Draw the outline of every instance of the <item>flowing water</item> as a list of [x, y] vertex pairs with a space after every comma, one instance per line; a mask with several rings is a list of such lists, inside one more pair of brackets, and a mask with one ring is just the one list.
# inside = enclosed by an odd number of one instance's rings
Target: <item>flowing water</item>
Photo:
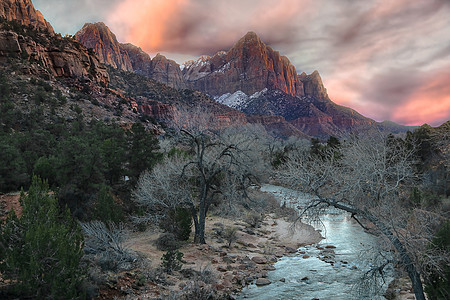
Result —
[[[238, 299], [318, 299], [322, 300], [331, 299], [335, 300], [360, 299], [385, 299], [382, 295], [391, 279], [387, 278], [385, 284], [379, 289], [370, 289], [367, 282], [362, 279], [364, 274], [370, 267], [372, 256], [376, 247], [376, 238], [366, 232], [346, 214], [335, 211], [331, 211], [321, 218], [323, 223], [320, 227], [315, 227], [322, 230], [322, 234], [325, 238], [319, 244], [300, 248], [296, 254], [281, 258], [275, 265], [276, 270], [269, 272], [268, 277], [272, 284], [260, 287], [253, 284], [245, 288]], [[287, 205], [295, 205], [303, 203], [311, 196], [273, 185], [266, 185], [260, 190], [273, 193], [282, 202], [286, 202]], [[326, 248], [326, 246], [334, 246], [337, 248]], [[332, 258], [322, 258], [327, 255]], [[305, 254], [310, 258], [303, 258]]]

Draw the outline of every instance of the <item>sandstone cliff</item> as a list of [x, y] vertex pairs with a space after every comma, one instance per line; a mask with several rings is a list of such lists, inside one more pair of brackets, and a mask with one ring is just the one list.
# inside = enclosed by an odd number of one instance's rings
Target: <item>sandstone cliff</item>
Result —
[[99, 58], [101, 62], [121, 70], [128, 71], [133, 71], [137, 73], [153, 79], [178, 89], [183, 89], [187, 87], [179, 66], [175, 61], [168, 59], [162, 55], [158, 54], [153, 59], [140, 48], [131, 44], [121, 44], [117, 41], [116, 37], [105, 24], [100, 22], [92, 24], [90, 23], [85, 24], [82, 29], [75, 34], [75, 38], [87, 48], [92, 48]]
[[0, 18], [3, 18], [9, 21], [16, 21], [25, 26], [31, 26], [36, 29], [43, 31], [47, 31], [53, 35], [54, 31], [51, 25], [46, 21], [41, 12], [35, 9], [31, 1], [32, 0], [0, 0]]
[[108, 84], [109, 80], [109, 76], [105, 68], [100, 62], [98, 58], [81, 45], [68, 38], [64, 38], [54, 35], [49, 35], [41, 34], [27, 30], [23, 30], [22, 34], [15, 32], [8, 28], [8, 24], [0, 24], [0, 61], [9, 58], [18, 58], [36, 62], [46, 69], [51, 76], [81, 78], [89, 79], [98, 83]]
[[150, 77], [153, 79], [170, 86], [178, 89], [187, 88], [181, 72], [180, 67], [175, 61], [168, 59], [164, 56], [158, 53], [152, 60], [151, 65], [151, 72]]
[[295, 68], [286, 57], [280, 55], [279, 51], [275, 51], [270, 47], [265, 45], [254, 32], [249, 32], [234, 45], [231, 49], [226, 52], [220, 51], [211, 58], [204, 56], [197, 61], [186, 64], [183, 70], [183, 74], [187, 82], [194, 88], [215, 96], [221, 95], [227, 93], [233, 93], [239, 90], [249, 95], [262, 90], [265, 88], [283, 91], [287, 94], [295, 96], [300, 96], [304, 95], [303, 83], [299, 79]]
[[131, 62], [132, 70], [137, 73], [144, 76], [151, 77], [151, 57], [145, 52], [141, 48], [129, 43], [125, 44], [120, 44], [120, 47], [127, 52]]
[[81, 30], [74, 35], [74, 38], [84, 45], [87, 48], [92, 48], [99, 58], [101, 62], [112, 66], [112, 67], [127, 71], [133, 71], [133, 69], [131, 61], [127, 51], [123, 49], [117, 40], [116, 37], [104, 23], [100, 22], [98, 23], [86, 23]]

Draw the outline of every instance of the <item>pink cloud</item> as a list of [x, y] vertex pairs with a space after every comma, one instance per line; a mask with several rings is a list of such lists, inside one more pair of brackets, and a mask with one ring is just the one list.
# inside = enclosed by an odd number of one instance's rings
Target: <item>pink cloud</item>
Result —
[[124, 0], [115, 7], [108, 17], [108, 24], [120, 40], [136, 44], [151, 53], [160, 52], [190, 53], [194, 55], [211, 54], [219, 50], [225, 50], [231, 46], [248, 31], [255, 31], [268, 43], [295, 39], [295, 31], [298, 27], [298, 18], [308, 11], [309, 3], [313, 0], [283, 0], [279, 1], [269, 0], [254, 1], [236, 0], [221, 1], [195, 0]]
[[379, 121], [387, 119], [401, 123], [418, 125], [422, 122], [435, 124], [450, 117], [448, 109], [448, 96], [450, 92], [442, 86], [446, 79], [441, 66], [450, 66], [450, 49], [448, 45], [450, 33], [450, 2], [446, 0], [420, 0], [414, 1], [400, 0], [383, 2], [372, 0], [362, 1], [340, 0], [336, 1], [312, 0], [229, 0], [225, 1], [195, 0], [122, 0], [108, 13], [107, 23], [120, 41], [136, 44], [151, 54], [163, 52], [171, 58], [212, 54], [219, 50], [227, 50], [248, 31], [255, 31], [263, 41], [290, 58], [299, 73], [305, 71], [309, 73], [318, 68], [331, 99], [340, 104], [352, 107], [361, 113]]

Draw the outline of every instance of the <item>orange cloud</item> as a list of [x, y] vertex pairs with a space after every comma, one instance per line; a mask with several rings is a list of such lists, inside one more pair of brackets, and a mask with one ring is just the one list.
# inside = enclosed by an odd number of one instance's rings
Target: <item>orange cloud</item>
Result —
[[420, 125], [426, 123], [431, 123], [431, 125], [439, 125], [448, 120], [450, 113], [450, 71], [445, 71], [439, 74], [429, 74], [432, 76], [426, 81], [410, 96], [405, 105], [401, 107], [397, 107], [393, 115], [393, 119], [407, 125]]
[[[150, 53], [163, 52], [188, 53], [193, 55], [208, 54], [227, 49], [248, 31], [252, 30], [258, 33], [266, 43], [285, 41], [290, 42], [296, 39], [295, 33], [299, 26], [298, 18], [307, 12], [313, 0], [261, 0], [257, 1], [235, 0], [220, 1], [200, 0], [125, 0], [120, 3], [110, 12], [107, 22], [120, 41], [134, 43]], [[308, 20], [307, 16], [303, 16], [303, 20]]]
[[137, 45], [141, 45], [148, 49], [158, 49], [159, 46], [164, 43], [164, 36], [165, 30], [169, 27], [172, 20], [176, 18], [178, 14], [182, 12], [186, 7], [188, 0], [154, 0], [150, 1], [142, 0], [138, 1], [134, 0], [126, 0], [119, 4], [114, 11], [109, 20], [118, 32], [116, 34], [128, 41], [131, 41]]

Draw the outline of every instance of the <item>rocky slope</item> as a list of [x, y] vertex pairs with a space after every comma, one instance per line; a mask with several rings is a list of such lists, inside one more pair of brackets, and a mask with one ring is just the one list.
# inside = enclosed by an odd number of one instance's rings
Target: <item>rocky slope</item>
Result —
[[22, 25], [26, 26], [30, 26], [36, 29], [43, 31], [47, 31], [53, 35], [54, 31], [51, 25], [46, 21], [41, 12], [35, 9], [31, 1], [32, 0], [0, 0], [0, 18], [6, 19], [8, 21], [16, 20]]
[[[64, 38], [54, 35], [45, 34], [26, 27], [21, 27], [12, 22], [4, 21], [0, 23], [0, 60], [6, 61], [9, 58], [19, 58], [34, 62], [44, 68], [39, 70], [51, 76], [63, 77], [82, 78], [105, 84], [109, 83], [109, 76], [105, 68], [100, 62], [98, 58], [81, 45], [68, 38]], [[31, 68], [28, 72], [33, 73], [37, 72], [38, 68]]]

